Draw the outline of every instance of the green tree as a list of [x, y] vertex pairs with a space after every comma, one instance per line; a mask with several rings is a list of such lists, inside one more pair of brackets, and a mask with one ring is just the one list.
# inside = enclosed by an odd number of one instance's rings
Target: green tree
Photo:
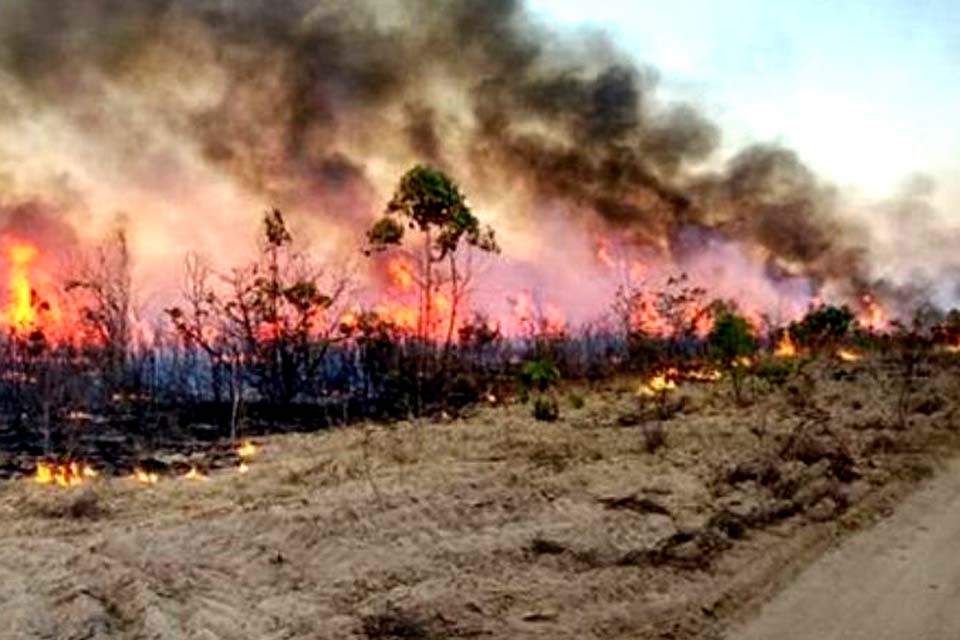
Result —
[[825, 348], [834, 346], [849, 335], [855, 326], [855, 317], [852, 311], [846, 306], [821, 305], [812, 309], [799, 321], [792, 323], [788, 328], [791, 337], [801, 346], [815, 352]]
[[707, 344], [710, 356], [725, 373], [731, 381], [735, 399], [738, 403], [742, 403], [742, 392], [743, 382], [752, 365], [752, 358], [756, 351], [757, 344], [750, 325], [745, 318], [732, 309], [726, 309], [719, 312], [712, 329], [707, 338]]
[[457, 252], [463, 244], [490, 253], [500, 253], [492, 228], [482, 225], [468, 207], [465, 197], [454, 182], [442, 171], [418, 164], [403, 176], [382, 217], [374, 223], [367, 233], [369, 245], [368, 253], [403, 247], [408, 229], [420, 233], [418, 269], [415, 279], [419, 292], [417, 332], [419, 338], [425, 339], [432, 335], [434, 327], [434, 299], [440, 287], [449, 284], [451, 305], [446, 328], [446, 346], [451, 345], [456, 325], [458, 308], [470, 276], [457, 265]]

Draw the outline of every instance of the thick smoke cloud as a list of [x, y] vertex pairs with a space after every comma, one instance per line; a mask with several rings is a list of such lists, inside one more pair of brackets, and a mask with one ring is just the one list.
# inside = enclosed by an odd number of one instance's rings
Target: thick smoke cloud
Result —
[[686, 228], [699, 228], [765, 252], [770, 273], [809, 277], [815, 282], [842, 279], [853, 295], [871, 279], [865, 258], [869, 234], [836, 214], [838, 195], [809, 171], [791, 150], [758, 145], [735, 154], [720, 171], [715, 167], [721, 132], [692, 106], [658, 100], [655, 73], [638, 66], [603, 36], [559, 34], [528, 16], [519, 0], [138, 0], [8, 0], [0, 6], [0, 133], [23, 131], [37, 113], [55, 127], [38, 159], [17, 167], [31, 149], [0, 144], [0, 171], [18, 172], [43, 196], [44, 158], [61, 162], [93, 208], [122, 209], [174, 244], [198, 237], [197, 230], [176, 230], [185, 219], [201, 215], [216, 246], [217, 228], [237, 227], [238, 208], [253, 202], [243, 221], [268, 204], [290, 210], [321, 235], [340, 237], [365, 225], [380, 206], [392, 180], [413, 161], [428, 161], [451, 170], [476, 202], [499, 202], [503, 193], [516, 197], [517, 206], [500, 216], [539, 225], [537, 216], [562, 215], [579, 224], [614, 230], [635, 243], [670, 254], [690, 249], [677, 243]]

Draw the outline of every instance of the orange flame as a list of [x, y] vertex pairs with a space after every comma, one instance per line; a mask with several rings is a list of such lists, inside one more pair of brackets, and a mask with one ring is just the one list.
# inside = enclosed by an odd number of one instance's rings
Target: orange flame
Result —
[[774, 352], [774, 356], [782, 358], [789, 358], [796, 357], [798, 353], [797, 347], [789, 333], [790, 332], [785, 332], [778, 343]]
[[199, 481], [205, 481], [208, 479], [206, 475], [202, 473], [193, 465], [188, 472], [184, 475], [184, 479]]
[[5, 252], [9, 263], [8, 285], [10, 296], [4, 316], [11, 327], [18, 332], [28, 331], [34, 327], [36, 322], [36, 310], [34, 306], [34, 295], [29, 276], [31, 267], [37, 257], [38, 251], [36, 247], [24, 242], [9, 240], [5, 248]]
[[860, 300], [861, 304], [857, 319], [862, 327], [872, 332], [884, 331], [890, 327], [890, 321], [886, 312], [880, 304], [871, 295], [865, 295]]
[[852, 362], [859, 361], [863, 359], [863, 355], [857, 352], [851, 350], [845, 349], [840, 349], [836, 352], [836, 356], [841, 360], [847, 362]]
[[137, 468], [132, 475], [133, 479], [142, 484], [151, 485], [157, 484], [159, 481], [159, 475], [154, 472], [150, 472]]
[[236, 453], [239, 458], [244, 459], [248, 459], [254, 456], [258, 451], [256, 446], [252, 442], [248, 441], [244, 441], [237, 449]]
[[97, 477], [98, 473], [91, 467], [83, 463], [73, 462], [58, 464], [43, 462], [37, 462], [34, 480], [39, 484], [46, 485], [55, 485], [65, 488], [74, 487], [82, 484], [85, 480]]
[[655, 397], [664, 395], [677, 389], [676, 379], [679, 374], [675, 368], [671, 368], [664, 372], [656, 375], [641, 383], [637, 391], [637, 395], [643, 397]]

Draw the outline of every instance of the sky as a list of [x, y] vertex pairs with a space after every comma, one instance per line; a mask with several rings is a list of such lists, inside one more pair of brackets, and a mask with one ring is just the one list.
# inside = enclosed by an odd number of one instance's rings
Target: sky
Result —
[[859, 196], [879, 199], [895, 193], [916, 173], [932, 177], [937, 187], [936, 203], [954, 210], [951, 217], [960, 221], [960, 3], [955, 0], [783, 0], [672, 0], [668, 2], [637, 0], [529, 0], [531, 9], [545, 18], [578, 28], [607, 30], [630, 53], [659, 71], [661, 91], [672, 98], [696, 103], [723, 127], [725, 148], [730, 150], [752, 141], [780, 142], [794, 149], [825, 178]]

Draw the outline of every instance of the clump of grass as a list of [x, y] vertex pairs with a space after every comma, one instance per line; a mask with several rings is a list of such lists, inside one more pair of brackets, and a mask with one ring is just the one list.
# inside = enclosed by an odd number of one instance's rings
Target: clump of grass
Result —
[[34, 511], [42, 517], [53, 519], [89, 520], [95, 520], [106, 514], [106, 510], [98, 493], [92, 487], [87, 489], [66, 491], [47, 499], [34, 504]]

